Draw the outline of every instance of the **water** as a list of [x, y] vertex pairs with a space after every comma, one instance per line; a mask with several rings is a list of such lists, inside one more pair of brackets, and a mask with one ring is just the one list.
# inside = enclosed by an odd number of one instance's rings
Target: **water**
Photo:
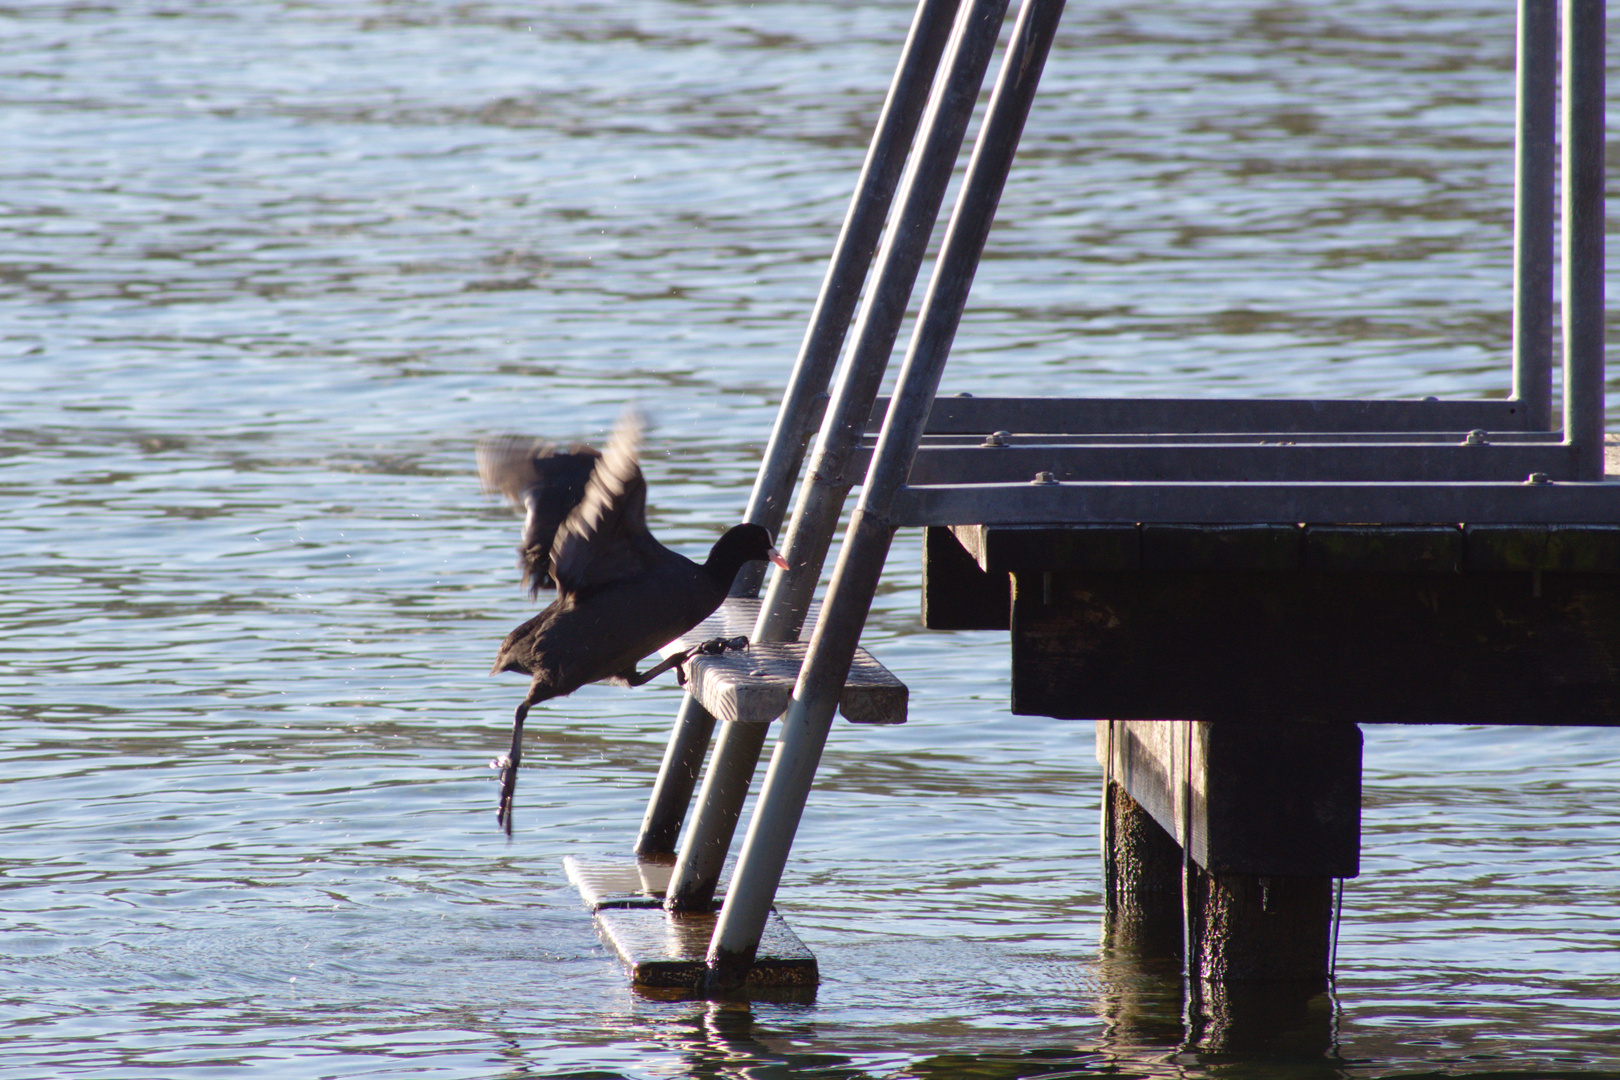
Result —
[[[494, 830], [492, 773], [522, 681], [484, 676], [499, 636], [529, 613], [512, 567], [516, 520], [477, 493], [470, 448], [479, 435], [513, 431], [600, 438], [628, 399], [651, 411], [651, 519], [666, 542], [695, 553], [739, 513], [910, 12], [907, 3], [582, 4], [391, 2], [23, 3], [0, 10], [0, 408], [0, 628], [5, 721], [0, 728], [0, 1075], [22, 1077], [695, 1076], [742, 1077], [1607, 1075], [1620, 1070], [1614, 1020], [1620, 964], [1620, 738], [1606, 731], [1368, 728], [1362, 877], [1349, 884], [1327, 1049], [1277, 1039], [1238, 1054], [1183, 1045], [1173, 978], [1120, 971], [1098, 946], [1097, 791], [1089, 725], [1009, 716], [1006, 635], [920, 633], [918, 538], [898, 542], [865, 641], [913, 689], [912, 722], [899, 730], [836, 729], [778, 901], [825, 973], [814, 1001], [667, 1002], [632, 993], [563, 878], [560, 859], [626, 851], [678, 697], [673, 686], [582, 690], [532, 721], [514, 843]], [[1395, 396], [1502, 394], [1508, 343], [1512, 5], [1450, 0], [1415, 7], [1369, 0], [1326, 7], [1248, 4], [1072, 5], [946, 379], [946, 392]], [[1133, 994], [1148, 1021], [1127, 1031], [1112, 1019]]]

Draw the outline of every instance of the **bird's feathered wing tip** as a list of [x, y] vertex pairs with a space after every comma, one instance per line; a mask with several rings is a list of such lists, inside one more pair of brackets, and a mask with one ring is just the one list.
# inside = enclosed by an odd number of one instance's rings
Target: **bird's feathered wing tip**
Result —
[[645, 518], [645, 484], [638, 462], [645, 417], [632, 407], [624, 412], [599, 460], [595, 463], [582, 500], [558, 530], [551, 551], [552, 574], [564, 590], [579, 590], [639, 568], [640, 555], [634, 544], [648, 533]]
[[503, 494], [513, 506], [520, 511], [525, 509], [523, 493], [542, 479], [536, 461], [556, 452], [556, 445], [546, 440], [514, 435], [479, 439], [476, 448], [476, 462], [482, 490], [486, 494]]

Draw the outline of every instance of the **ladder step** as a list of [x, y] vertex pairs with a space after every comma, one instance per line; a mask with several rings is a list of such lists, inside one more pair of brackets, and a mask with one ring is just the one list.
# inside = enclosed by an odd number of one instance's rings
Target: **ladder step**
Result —
[[[707, 953], [717, 920], [716, 912], [676, 914], [665, 912], [661, 906], [672, 864], [634, 859], [584, 861], [568, 855], [563, 861], [568, 877], [591, 908], [598, 932], [630, 974], [632, 983], [638, 988], [691, 991], [699, 987], [707, 973]], [[819, 979], [816, 959], [773, 908], [770, 912], [747, 983], [749, 987], [813, 988]]]
[[[687, 990], [697, 990], [707, 974], [707, 954], [718, 916], [710, 913], [672, 914], [660, 908], [602, 909], [594, 915], [597, 930], [628, 971], [636, 987]], [[747, 974], [747, 987], [813, 987], [820, 981], [816, 959], [774, 909], [768, 915], [754, 961]]]
[[564, 857], [563, 864], [568, 880], [576, 887], [585, 903], [593, 912], [608, 908], [661, 907], [673, 869], [673, 861], [630, 858], [585, 861], [571, 855]]
[[[687, 689], [718, 721], [768, 723], [785, 713], [809, 647], [804, 642], [751, 644], [746, 650], [696, 656], [687, 663]], [[840, 700], [840, 712], [853, 723], [898, 724], [906, 721], [908, 688], [863, 648], [858, 648]], [[758, 599], [729, 598], [715, 614], [661, 650], [664, 657], [711, 639], [751, 635], [761, 603]], [[802, 635], [808, 639], [818, 611], [812, 607]]]

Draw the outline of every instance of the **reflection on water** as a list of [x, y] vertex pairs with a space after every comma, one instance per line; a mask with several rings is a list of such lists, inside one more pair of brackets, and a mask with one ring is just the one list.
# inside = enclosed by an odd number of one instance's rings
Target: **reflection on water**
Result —
[[[1620, 740], [1591, 730], [1368, 729], [1362, 877], [1349, 885], [1336, 991], [1295, 1002], [1299, 1021], [1248, 1034], [1234, 998], [1189, 1033], [1175, 969], [1099, 942], [1102, 908], [1090, 726], [1009, 715], [1004, 634], [918, 632], [919, 539], [899, 537], [864, 642], [912, 688], [911, 724], [834, 732], [778, 903], [825, 975], [813, 1000], [666, 1001], [631, 992], [563, 878], [561, 858], [627, 851], [678, 697], [673, 685], [584, 689], [531, 719], [521, 832], [509, 846], [494, 827], [490, 757], [503, 747], [513, 686], [484, 676], [501, 635], [532, 612], [511, 569], [515, 522], [478, 492], [470, 450], [477, 436], [510, 431], [599, 439], [631, 398], [652, 414], [649, 514], [672, 547], [700, 552], [739, 514], [911, 9], [905, 1], [737, 6], [690, 0], [558, 5], [418, 0], [91, 5], [27, 0], [0, 9], [0, 220], [0, 716], [0, 1074], [11, 1076], [423, 1076], [830, 1077], [1599, 1074], [1620, 1069], [1612, 1038], [1620, 915]], [[1505, 393], [1507, 377], [1512, 5], [1476, 0], [1070, 6], [946, 379], [946, 392], [1411, 395]]]

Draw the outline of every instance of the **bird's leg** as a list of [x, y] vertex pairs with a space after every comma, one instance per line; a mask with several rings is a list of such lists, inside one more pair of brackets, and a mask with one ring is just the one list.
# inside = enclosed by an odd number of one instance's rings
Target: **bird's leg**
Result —
[[739, 650], [747, 648], [749, 643], [747, 637], [737, 637], [729, 639], [716, 638], [701, 643], [693, 648], [675, 653], [644, 673], [637, 673], [633, 668], [616, 676], [628, 686], [640, 686], [671, 668], [675, 669], [678, 684], [684, 686], [687, 680], [683, 666], [692, 654], [717, 655], [727, 650]]
[[620, 673], [618, 677], [624, 681], [627, 686], [633, 687], [642, 685], [673, 667], [676, 668], [678, 681], [684, 686], [684, 674], [678, 666], [685, 663], [690, 651], [684, 650], [672, 655], [644, 673], [637, 673], [632, 666], [628, 672]]
[[504, 828], [509, 839], [512, 834], [512, 804], [520, 760], [523, 724], [530, 707], [547, 696], [541, 693], [540, 685], [537, 679], [531, 686], [527, 695], [517, 708], [514, 716], [512, 742], [509, 753], [493, 760], [490, 765], [501, 770], [500, 777], [501, 787], [497, 809], [497, 823]]

